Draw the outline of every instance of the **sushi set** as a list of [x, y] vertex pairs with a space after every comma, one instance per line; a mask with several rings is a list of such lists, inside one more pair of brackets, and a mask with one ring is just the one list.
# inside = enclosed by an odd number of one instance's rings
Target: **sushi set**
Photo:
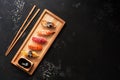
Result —
[[39, 17], [37, 21], [30, 32], [27, 37], [24, 41], [20, 48], [19, 48], [17, 52], [13, 58], [11, 62], [12, 64], [26, 72], [30, 75], [32, 75], [37, 67], [44, 57], [50, 47], [60, 32], [63, 27], [65, 23], [64, 19], [63, 21], [62, 19], [51, 12], [49, 10], [45, 9], [42, 13], [40, 17]]

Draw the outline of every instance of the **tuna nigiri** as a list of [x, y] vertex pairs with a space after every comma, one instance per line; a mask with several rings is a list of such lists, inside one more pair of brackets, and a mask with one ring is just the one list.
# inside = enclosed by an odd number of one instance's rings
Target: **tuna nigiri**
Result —
[[46, 43], [47, 41], [47, 39], [43, 37], [32, 37], [32, 40], [37, 43], [42, 44]]

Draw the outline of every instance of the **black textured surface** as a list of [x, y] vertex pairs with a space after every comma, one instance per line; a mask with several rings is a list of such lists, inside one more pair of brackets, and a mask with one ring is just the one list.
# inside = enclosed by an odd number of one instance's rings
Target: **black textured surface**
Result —
[[[120, 53], [119, 49], [120, 43], [120, 3], [116, 0], [0, 0], [0, 55], [0, 78], [3, 80], [118, 80], [120, 79], [119, 74], [120, 76]], [[25, 73], [12, 65], [11, 65], [10, 61], [14, 56], [16, 52], [34, 24], [31, 24], [31, 26], [26, 32], [12, 51], [9, 56], [5, 57], [4, 55], [5, 51], [21, 25], [30, 10], [34, 4], [41, 8], [41, 13], [45, 8], [48, 9], [66, 21], [66, 25], [65, 26], [62, 30], [60, 34], [55, 41], [40, 64], [35, 72], [32, 76], [30, 76]]]

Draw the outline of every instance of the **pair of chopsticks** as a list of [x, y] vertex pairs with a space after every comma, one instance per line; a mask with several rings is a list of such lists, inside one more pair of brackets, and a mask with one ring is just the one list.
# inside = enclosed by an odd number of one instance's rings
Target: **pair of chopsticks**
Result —
[[[34, 5], [26, 18], [22, 25], [18, 31], [16, 35], [9, 46], [5, 53], [5, 56], [7, 56], [15, 45], [20, 38], [28, 27], [33, 20], [37, 15], [39, 13], [40, 9], [37, 9], [37, 10], [33, 15], [29, 21], [28, 20], [34, 11], [36, 7], [36, 5]], [[27, 24], [27, 22], [28, 22], [28, 23]], [[26, 24], [26, 25], [25, 26], [25, 24]]]

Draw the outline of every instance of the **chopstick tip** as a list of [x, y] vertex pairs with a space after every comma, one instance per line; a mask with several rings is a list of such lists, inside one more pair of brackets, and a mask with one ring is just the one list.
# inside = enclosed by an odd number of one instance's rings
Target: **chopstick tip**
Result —
[[7, 51], [6, 50], [5, 56], [7, 56], [9, 52]]

